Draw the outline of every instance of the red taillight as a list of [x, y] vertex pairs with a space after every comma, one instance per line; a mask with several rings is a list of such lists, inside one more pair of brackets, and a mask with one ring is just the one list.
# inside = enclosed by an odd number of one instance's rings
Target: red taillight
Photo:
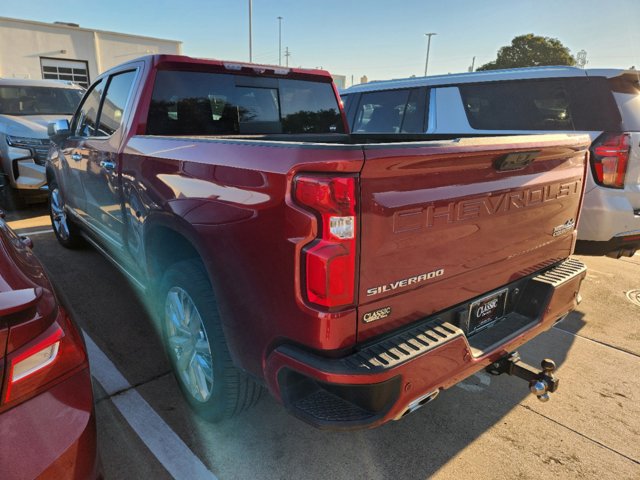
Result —
[[356, 250], [356, 179], [352, 177], [337, 177], [302, 175], [295, 178], [295, 198], [303, 206], [311, 210], [319, 216], [320, 222], [318, 229], [317, 239], [303, 250], [303, 260], [306, 292], [308, 300], [313, 303], [330, 308], [348, 305], [354, 303]]
[[624, 182], [628, 163], [630, 148], [630, 135], [627, 133], [618, 134], [606, 133], [595, 141], [592, 150], [591, 162], [593, 166], [595, 181], [600, 185], [615, 188], [624, 188]]
[[60, 310], [56, 321], [45, 331], [29, 343], [16, 350], [7, 356], [7, 376], [2, 401], [3, 407], [9, 404], [15, 404], [41, 391], [43, 387], [48, 386], [72, 371], [85, 367], [88, 363], [83, 343], [79, 333], [66, 315], [64, 311]]

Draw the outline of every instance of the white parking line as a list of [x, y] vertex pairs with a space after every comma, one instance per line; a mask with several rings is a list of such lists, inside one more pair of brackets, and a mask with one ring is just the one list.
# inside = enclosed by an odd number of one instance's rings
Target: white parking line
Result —
[[18, 230], [15, 232], [19, 235], [24, 235], [29, 236], [53, 233], [53, 229], [46, 229], [48, 230], [30, 231], [22, 231]]
[[170, 474], [177, 479], [202, 479], [217, 480], [217, 478], [187, 446], [129, 383], [113, 363], [106, 355], [93, 341], [87, 333], [83, 332], [85, 337], [89, 356], [92, 375], [101, 385], [109, 395], [112, 402], [145, 444]]

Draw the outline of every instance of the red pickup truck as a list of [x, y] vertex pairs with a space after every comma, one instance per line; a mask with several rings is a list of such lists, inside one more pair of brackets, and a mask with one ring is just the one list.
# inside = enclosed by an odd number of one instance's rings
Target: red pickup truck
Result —
[[558, 387], [551, 361], [540, 370], [524, 365], [512, 351], [561, 319], [576, 306], [586, 267], [569, 257], [573, 250], [583, 191], [588, 137], [560, 135], [461, 139], [427, 136], [349, 135], [339, 97], [327, 72], [151, 55], [122, 65], [101, 75], [88, 90], [72, 120], [52, 123], [49, 130], [54, 143], [47, 166], [52, 224], [60, 243], [71, 248], [87, 240], [114, 262], [142, 292], [162, 332], [168, 354], [185, 397], [196, 411], [211, 421], [229, 417], [257, 401], [263, 385], [295, 415], [318, 427], [351, 428], [376, 426], [415, 410], [444, 390], [483, 368], [525, 377], [542, 400]]

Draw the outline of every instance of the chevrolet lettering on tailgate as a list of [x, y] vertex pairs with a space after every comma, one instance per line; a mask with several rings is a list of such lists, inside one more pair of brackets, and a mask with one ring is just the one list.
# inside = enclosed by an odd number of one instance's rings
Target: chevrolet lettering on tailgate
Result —
[[582, 182], [580, 178], [569, 182], [535, 187], [509, 192], [488, 195], [483, 197], [449, 202], [445, 204], [433, 204], [423, 207], [399, 211], [394, 214], [394, 233], [400, 233], [430, 228], [438, 224], [448, 224], [472, 220], [476, 218], [510, 212], [519, 209], [535, 207], [548, 202], [556, 201], [561, 198], [580, 194], [582, 189]]

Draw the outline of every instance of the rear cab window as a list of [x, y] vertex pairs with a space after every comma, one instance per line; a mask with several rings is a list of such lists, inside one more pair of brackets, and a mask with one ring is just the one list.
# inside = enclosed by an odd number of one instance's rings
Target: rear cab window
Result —
[[621, 127], [621, 117], [606, 79], [602, 77], [593, 78], [574, 78], [512, 81], [459, 85], [459, 89], [470, 126], [476, 130], [591, 131], [618, 131]]
[[147, 122], [147, 135], [202, 135], [344, 133], [344, 126], [337, 99], [331, 83], [313, 81], [204, 72], [160, 70], [156, 76]]

